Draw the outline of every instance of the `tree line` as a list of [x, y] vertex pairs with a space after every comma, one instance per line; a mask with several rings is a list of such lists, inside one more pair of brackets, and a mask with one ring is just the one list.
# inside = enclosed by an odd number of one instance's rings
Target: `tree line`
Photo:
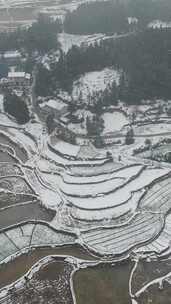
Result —
[[[156, 1], [150, 0], [130, 0], [126, 1], [118, 0], [110, 0], [108, 1], [101, 1], [91, 2], [85, 3], [81, 5], [74, 11], [67, 14], [64, 25], [65, 31], [72, 34], [83, 34], [104, 33], [108, 34], [115, 33], [120, 33], [127, 32], [134, 29], [142, 29], [147, 27], [148, 23], [152, 21], [157, 19], [165, 21], [170, 21], [171, 11], [171, 0], [160, 0]], [[133, 17], [137, 18], [137, 22], [129, 24], [128, 19], [129, 17]]]
[[60, 88], [64, 89], [71, 93], [73, 82], [81, 75], [87, 72], [100, 70], [106, 67], [111, 67], [121, 70], [120, 85], [116, 87], [115, 83], [104, 92], [105, 95], [101, 99], [103, 104], [109, 105], [116, 100], [122, 100], [129, 104], [138, 104], [141, 100], [154, 99], [171, 99], [171, 88], [170, 84], [171, 80], [171, 29], [166, 28], [157, 30], [149, 29], [144, 30], [136, 34], [135, 33], [123, 38], [117, 39], [102, 40], [99, 44], [83, 47], [73, 46], [65, 55], [62, 51], [59, 61], [51, 66], [50, 72], [41, 66], [39, 68], [36, 87], [37, 93], [43, 92], [46, 86], [46, 92], [51, 92]]

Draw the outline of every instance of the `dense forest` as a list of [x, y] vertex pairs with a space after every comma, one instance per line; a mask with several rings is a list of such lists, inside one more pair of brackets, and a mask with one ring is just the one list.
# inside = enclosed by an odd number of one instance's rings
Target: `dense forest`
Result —
[[38, 74], [37, 90], [41, 92], [45, 86], [47, 91], [49, 85], [49, 89], [53, 87], [61, 87], [66, 90], [70, 91], [74, 80], [78, 78], [82, 74], [91, 71], [99, 70], [105, 67], [113, 67], [122, 71], [122, 73], [119, 87], [114, 86], [112, 90], [112, 96], [108, 95], [108, 102], [113, 95], [115, 99], [122, 100], [128, 103], [136, 104], [143, 99], [151, 99], [155, 98], [170, 99], [171, 97], [171, 40], [171, 29], [161, 29], [155, 30], [151, 29], [147, 29], [136, 34], [130, 34], [129, 36], [115, 40], [111, 39], [103, 41], [99, 44], [95, 44], [94, 46], [80, 47], [73, 46], [66, 55], [61, 52], [60, 60], [50, 68], [52, 70], [48, 72], [48, 77], [49, 81], [47, 82], [46, 77], [42, 77], [42, 66]]
[[5, 96], [4, 97], [4, 111], [11, 115], [15, 118], [18, 124], [24, 124], [28, 122], [30, 118], [30, 114], [26, 103], [22, 97], [18, 97], [15, 93], [10, 92], [6, 92]]
[[[115, 33], [122, 33], [127, 32], [131, 30], [137, 29], [142, 29], [147, 26], [150, 21], [157, 19], [165, 21], [170, 21], [171, 11], [171, 0], [160, 0], [156, 1], [152, 0], [130, 0], [126, 1], [118, 0], [110, 0], [108, 1], [101, 1], [85, 3], [78, 7], [78, 9], [72, 12], [67, 14], [64, 26], [66, 32], [74, 34], [81, 34], [104, 33], [108, 34]], [[138, 22], [133, 24], [129, 24], [128, 19], [130, 17], [136, 17]]]
[[129, 29], [127, 18], [126, 10], [124, 5], [119, 3], [115, 3], [114, 1], [101, 2], [97, 1], [97, 2], [86, 3], [79, 6], [77, 10], [67, 14], [64, 26], [65, 26], [65, 31], [69, 33], [76, 34], [83, 34], [104, 33], [125, 32]]

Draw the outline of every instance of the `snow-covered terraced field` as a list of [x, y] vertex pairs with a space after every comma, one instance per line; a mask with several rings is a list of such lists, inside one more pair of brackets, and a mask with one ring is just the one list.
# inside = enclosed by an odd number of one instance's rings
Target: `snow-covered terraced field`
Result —
[[75, 242], [75, 236], [69, 233], [65, 233], [61, 231], [56, 231], [51, 228], [43, 223], [39, 224], [33, 223], [27, 223], [17, 226], [13, 228], [7, 229], [3, 232], [0, 232], [0, 241], [1, 245], [0, 256], [0, 264], [4, 260], [9, 258], [11, 254], [12, 256], [18, 253], [24, 249], [28, 249], [32, 247], [53, 245], [58, 246], [63, 244], [63, 243], [67, 244], [71, 244]]
[[[92, 226], [94, 221], [107, 221], [107, 225], [112, 223], [117, 224], [126, 222], [134, 215], [138, 207], [139, 202], [143, 196], [147, 187], [156, 180], [167, 174], [170, 170], [164, 169], [145, 168], [144, 166], [138, 164], [130, 166], [114, 167], [112, 172], [106, 170], [105, 174], [96, 167], [90, 169], [89, 175], [85, 174], [85, 167], [79, 166], [74, 171], [66, 170], [58, 174], [54, 174], [40, 173], [46, 185], [49, 184], [54, 189], [58, 189], [58, 193], [67, 207], [67, 212], [75, 223], [79, 222], [79, 226], [81, 226], [81, 221], [92, 221]], [[109, 165], [106, 167], [111, 169]], [[121, 221], [117, 220], [121, 217]], [[104, 165], [101, 167], [105, 168]]]
[[83, 198], [86, 197], [94, 197], [97, 195], [101, 194], [105, 194], [116, 191], [116, 189], [117, 189], [127, 183], [131, 179], [136, 178], [141, 172], [144, 166], [138, 165], [137, 166], [133, 166], [119, 171], [110, 175], [111, 176], [102, 176], [101, 174], [100, 179], [98, 176], [94, 178], [94, 181], [92, 181], [92, 178], [85, 178], [85, 177], [76, 178], [77, 182], [74, 183], [74, 177], [69, 176], [70, 180], [71, 183], [67, 183], [65, 179], [60, 185], [60, 187], [63, 193], [68, 196]]
[[169, 255], [171, 251], [171, 215], [169, 214], [166, 218], [166, 220], [164, 228], [159, 236], [152, 242], [145, 246], [143, 246], [134, 251], [137, 253], [155, 253], [160, 256], [160, 255], [162, 256]]
[[171, 179], [170, 174], [168, 177], [156, 183], [149, 189], [147, 193], [141, 201], [140, 204], [140, 208], [142, 209], [144, 208], [152, 210], [156, 212], [167, 213], [171, 208]]
[[101, 254], [121, 255], [136, 246], [149, 241], [158, 235], [161, 229], [164, 224], [164, 218], [159, 214], [153, 214], [149, 212], [145, 213], [141, 213], [135, 217], [129, 225], [123, 227], [110, 229], [106, 228], [97, 229], [85, 231], [81, 235], [83, 242], [90, 248], [97, 252], [101, 253]]
[[108, 158], [104, 155], [94, 158], [89, 157], [88, 159], [81, 159], [77, 157], [78, 154], [80, 150], [80, 146], [78, 145], [74, 145], [67, 143], [66, 145], [65, 142], [62, 148], [62, 145], [63, 141], [59, 141], [59, 142], [53, 145], [51, 144], [50, 139], [47, 144], [46, 142], [46, 147], [43, 152], [41, 150], [41, 156], [46, 159], [56, 162], [57, 165], [65, 167], [69, 166], [72, 167], [76, 166], [80, 167], [82, 166], [89, 167], [98, 165], [100, 166], [109, 161], [109, 158]]
[[[54, 141], [46, 134], [41, 135], [42, 129], [37, 123], [35, 134], [32, 127], [28, 125], [22, 130], [8, 126], [5, 130], [1, 131], [1, 148], [4, 156], [6, 151], [7, 158], [0, 162], [0, 196], [1, 200], [0, 209], [0, 229], [6, 229], [10, 226], [15, 226], [20, 223], [15, 233], [19, 233], [21, 224], [25, 221], [43, 221], [55, 228], [74, 232], [73, 242], [77, 241], [94, 252], [107, 255], [122, 256], [131, 250], [154, 241], [165, 228], [165, 218], [171, 208], [170, 169], [145, 165], [136, 161], [131, 160], [130, 164], [125, 161], [115, 161], [111, 158], [107, 158], [106, 151], [98, 151], [97, 156], [89, 154], [89, 158], [84, 160], [79, 158], [80, 145], [75, 146], [61, 141]], [[40, 225], [35, 227], [32, 245], [43, 246], [50, 240], [51, 245], [58, 244], [59, 231], [49, 229], [46, 237], [45, 227]], [[68, 244], [68, 238], [60, 238], [61, 244]], [[12, 253], [15, 247], [14, 243], [7, 251]], [[22, 153], [26, 153], [28, 159], [24, 159]], [[28, 242], [24, 235], [24, 247]], [[86, 145], [83, 152], [86, 153]]]
[[96, 209], [103, 209], [112, 207], [122, 205], [130, 199], [132, 195], [132, 193], [145, 188], [146, 187], [156, 179], [161, 177], [168, 173], [169, 170], [165, 169], [148, 169], [148, 168], [143, 170], [141, 174], [139, 174], [135, 180], [133, 175], [131, 181], [126, 184], [122, 189], [122, 187], [117, 190], [119, 191], [113, 191], [106, 193], [105, 194], [105, 189], [101, 188], [103, 189], [94, 197], [83, 198], [74, 196], [75, 197], [69, 196], [69, 198], [66, 194], [64, 195], [68, 197], [69, 202], [73, 204], [75, 206], [81, 209], [87, 209], [91, 210]]
[[121, 168], [123, 168], [123, 164], [118, 162], [108, 162], [110, 161], [102, 163], [100, 166], [91, 165], [93, 166], [84, 165], [83, 161], [81, 167], [77, 166], [74, 166], [70, 167], [70, 169], [69, 174], [74, 177], [75, 176], [79, 178], [80, 177], [92, 177], [92, 179], [95, 175], [96, 177], [101, 175], [113, 173], [113, 172], [118, 170]]
[[56, 187], [54, 184], [54, 188], [52, 184], [43, 179], [43, 174], [42, 176], [37, 172], [30, 169], [25, 168], [25, 173], [29, 182], [35, 190], [37, 194], [40, 198], [43, 205], [44, 206], [48, 208], [55, 209], [58, 207], [62, 200], [60, 196], [60, 194], [58, 190], [58, 185], [56, 182]]
[[[126, 201], [125, 200], [122, 204], [114, 205], [114, 203], [115, 203], [111, 198], [109, 203], [113, 204], [112, 206], [104, 208], [99, 208], [99, 210], [97, 205], [96, 204], [96, 209], [92, 209], [93, 205], [89, 205], [88, 208], [90, 209], [75, 207], [71, 202], [69, 208], [68, 206], [68, 211], [70, 215], [72, 218], [77, 220], [90, 222], [93, 224], [94, 221], [101, 221], [101, 225], [105, 222], [107, 226], [109, 226], [114, 222], [117, 226], [118, 222], [123, 222], [123, 224], [129, 221], [136, 212], [136, 211], [138, 204], [144, 193], [143, 191], [138, 191], [134, 193], [133, 193], [131, 197]], [[105, 204], [105, 196], [103, 199], [103, 203]], [[93, 203], [93, 200], [91, 200], [91, 203]]]
[[138, 157], [140, 157], [150, 159], [155, 159], [159, 158], [159, 159], [163, 157], [164, 160], [164, 156], [171, 152], [171, 144], [165, 144], [160, 146], [152, 150], [150, 148], [149, 150], [144, 152], [138, 153]]

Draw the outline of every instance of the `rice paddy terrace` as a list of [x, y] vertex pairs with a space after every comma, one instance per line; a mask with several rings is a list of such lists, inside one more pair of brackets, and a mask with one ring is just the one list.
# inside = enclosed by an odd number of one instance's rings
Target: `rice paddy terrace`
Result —
[[[0, 303], [44, 303], [48, 298], [51, 304], [57, 296], [60, 303], [84, 303], [84, 284], [87, 274], [92, 274], [93, 281], [100, 275], [102, 290], [108, 286], [109, 298], [101, 297], [101, 303], [112, 303], [116, 301], [123, 304], [144, 301], [143, 294], [150, 287], [143, 284], [135, 288], [134, 276], [143, 258], [155, 257], [159, 261], [170, 257], [171, 223], [171, 170], [166, 166], [160, 166], [156, 163], [152, 166], [144, 163], [143, 159], [132, 158], [131, 162], [121, 161], [107, 156], [106, 151], [98, 151], [90, 145], [76, 146], [59, 141], [54, 143], [51, 137], [43, 133], [39, 122], [33, 126], [29, 125], [19, 128], [6, 117], [7, 123], [0, 126], [0, 275]], [[120, 277], [124, 287], [124, 298], [119, 302], [116, 287], [110, 292], [116, 275]], [[171, 278], [167, 259], [167, 267], [162, 266], [161, 277], [156, 278], [155, 285]], [[97, 295], [100, 289], [92, 283], [87, 285], [92, 294], [91, 287], [95, 286], [96, 290], [91, 303], [98, 303]], [[52, 264], [59, 270], [54, 273]], [[153, 287], [153, 282], [149, 281], [150, 286]]]

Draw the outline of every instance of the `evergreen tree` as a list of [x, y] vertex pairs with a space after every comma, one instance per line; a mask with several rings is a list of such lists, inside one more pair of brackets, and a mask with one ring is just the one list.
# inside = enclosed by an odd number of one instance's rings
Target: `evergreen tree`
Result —
[[127, 132], [125, 139], [125, 143], [126, 145], [130, 145], [134, 143], [134, 132], [132, 128], [130, 128]]
[[86, 122], [87, 134], [90, 136], [100, 136], [103, 131], [104, 127], [104, 122], [102, 118], [98, 115], [94, 115], [92, 119], [91, 120], [88, 116]]
[[55, 117], [54, 113], [52, 113], [48, 115], [46, 119], [46, 123], [47, 129], [49, 134], [51, 134], [55, 127], [54, 119]]
[[26, 103], [24, 100], [13, 93], [8, 92], [4, 97], [4, 108], [5, 112], [6, 112], [14, 117], [19, 124], [24, 124], [28, 122], [30, 118], [29, 111]]

